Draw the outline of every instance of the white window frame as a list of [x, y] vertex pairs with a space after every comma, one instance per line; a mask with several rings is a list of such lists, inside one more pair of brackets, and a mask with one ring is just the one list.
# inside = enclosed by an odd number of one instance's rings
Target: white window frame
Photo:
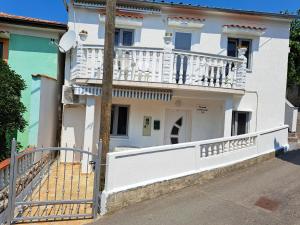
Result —
[[[237, 136], [238, 134], [237, 135], [238, 129], [237, 129], [238, 127], [238, 114], [241, 113], [245, 113], [246, 115], [246, 130], [245, 134], [249, 133], [250, 129], [251, 112], [247, 111], [240, 111], [234, 110], [232, 113], [232, 136]], [[235, 112], [237, 115], [237, 116], [234, 116]]]
[[233, 37], [229, 36], [227, 39], [227, 54], [228, 52], [228, 45], [229, 39], [233, 39], [237, 40], [238, 44], [237, 42], [237, 50], [236, 54], [238, 58], [238, 49], [242, 47], [241, 46], [242, 41], [248, 41], [250, 42], [249, 47], [249, 67], [246, 68], [247, 71], [250, 72], [252, 71], [253, 57], [253, 47], [252, 49], [253, 43], [253, 39], [247, 38]]
[[[187, 51], [192, 51], [193, 36], [193, 32], [192, 31], [182, 30], [174, 30], [173, 34], [174, 38], [173, 41], [174, 45], [174, 49], [176, 50], [175, 46], [176, 42], [176, 33], [183, 33], [190, 34], [191, 36], [191, 43], [190, 50], [184, 50]], [[179, 50], [178, 48], [177, 50]]]
[[[118, 43], [119, 43], [118, 47], [119, 46], [129, 47], [134, 46], [135, 40], [135, 29], [121, 28], [115, 28], [115, 30], [119, 30], [120, 33]], [[132, 32], [133, 36], [132, 37], [132, 45], [128, 46], [127, 45], [123, 45], [123, 33], [124, 31], [128, 31]]]
[[[113, 104], [112, 107], [114, 107], [118, 108], [118, 110], [116, 110], [112, 119], [113, 119], [113, 124], [112, 122], [113, 127], [110, 129], [112, 130], [111, 135], [113, 137], [128, 137], [129, 125], [129, 119], [130, 107], [129, 105]], [[118, 124], [119, 112], [119, 107], [126, 107], [127, 109], [127, 120], [126, 133], [125, 135], [121, 134], [118, 134]]]

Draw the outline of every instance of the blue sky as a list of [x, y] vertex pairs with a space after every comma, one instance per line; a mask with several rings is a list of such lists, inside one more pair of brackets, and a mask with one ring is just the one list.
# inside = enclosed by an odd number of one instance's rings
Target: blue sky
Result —
[[[66, 22], [67, 18], [66, 12], [63, 5], [63, 0], [0, 0], [0, 12], [4, 12], [14, 14], [39, 18], [64, 22]], [[206, 6], [229, 8], [248, 10], [252, 10], [268, 12], [278, 12], [282, 10], [288, 10], [295, 13], [297, 9], [300, 9], [300, 0], [172, 0], [175, 2], [180, 2], [189, 3]]]

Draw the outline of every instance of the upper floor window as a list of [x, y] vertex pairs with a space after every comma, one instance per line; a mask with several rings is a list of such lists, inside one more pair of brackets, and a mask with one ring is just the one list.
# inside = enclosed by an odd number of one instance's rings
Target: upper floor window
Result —
[[246, 48], [247, 50], [245, 54], [245, 55], [247, 59], [247, 69], [250, 69], [251, 67], [251, 62], [252, 48], [251, 50], [252, 41], [248, 39], [234, 38], [228, 38], [227, 53], [228, 56], [234, 57], [238, 57], [238, 49], [241, 48]]
[[182, 50], [186, 50], [190, 51], [191, 49], [191, 44], [192, 34], [190, 33], [176, 32], [175, 35], [175, 49]]
[[128, 29], [121, 29], [117, 28], [115, 31], [115, 46], [132, 46], [134, 42], [134, 30]]
[[[175, 49], [178, 50], [183, 50], [190, 51], [191, 49], [191, 43], [192, 35], [191, 33], [177, 32], [175, 34]], [[176, 61], [176, 83], [179, 83], [180, 78], [180, 74], [181, 68], [183, 72], [182, 77], [182, 81], [184, 85], [186, 81], [186, 76], [188, 64], [188, 57], [186, 56], [182, 58], [180, 55], [178, 55]]]
[[3, 42], [0, 42], [0, 59], [3, 59], [3, 50], [4, 52], [3, 44], [4, 46]]

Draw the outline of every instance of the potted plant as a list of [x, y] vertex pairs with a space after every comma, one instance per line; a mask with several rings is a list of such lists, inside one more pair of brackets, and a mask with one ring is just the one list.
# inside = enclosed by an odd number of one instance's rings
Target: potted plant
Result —
[[85, 41], [88, 35], [88, 32], [85, 30], [81, 30], [79, 34], [81, 40], [84, 41]]

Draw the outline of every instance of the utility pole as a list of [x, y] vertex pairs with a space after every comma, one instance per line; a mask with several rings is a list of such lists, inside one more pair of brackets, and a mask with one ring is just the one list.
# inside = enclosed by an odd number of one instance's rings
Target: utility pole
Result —
[[104, 64], [102, 86], [101, 111], [100, 132], [100, 136], [102, 140], [102, 148], [100, 162], [101, 162], [100, 185], [100, 189], [103, 190], [105, 183], [106, 158], [108, 151], [109, 153], [110, 131], [111, 116], [112, 98], [112, 92], [113, 70], [114, 46], [115, 26], [116, 4], [116, 0], [106, 0], [106, 8], [105, 31], [104, 54]]

